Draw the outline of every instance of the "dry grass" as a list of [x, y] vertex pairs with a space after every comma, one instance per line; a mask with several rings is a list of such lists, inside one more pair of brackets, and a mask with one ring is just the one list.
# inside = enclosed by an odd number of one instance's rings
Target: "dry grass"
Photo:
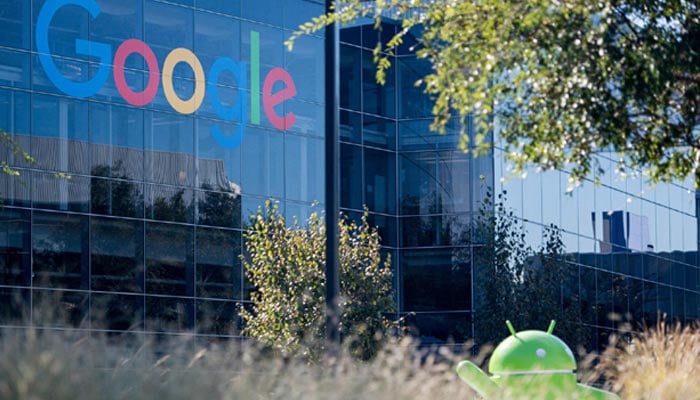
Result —
[[[242, 350], [238, 345], [215, 346], [196, 350], [177, 342], [135, 348], [112, 343], [106, 337], [95, 337], [79, 332], [44, 332], [32, 330], [4, 330], [0, 342], [0, 399], [164, 399], [283, 399], [287, 400], [340, 399], [469, 399], [474, 395], [454, 372], [455, 357], [445, 351], [428, 353], [416, 351], [415, 344], [405, 340], [391, 345], [370, 363], [357, 362], [348, 357], [341, 357], [340, 361], [331, 364], [317, 365], [271, 357], [251, 348]], [[167, 349], [168, 355], [157, 356], [162, 349]]]
[[[240, 343], [217, 345], [195, 349], [190, 338], [133, 347], [110, 338], [81, 331], [50, 331], [19, 329], [0, 330], [0, 399], [136, 399], [252, 399], [307, 400], [364, 399], [473, 399], [476, 395], [455, 375], [454, 366], [465, 357], [444, 349], [418, 350], [415, 343], [407, 339], [390, 343], [372, 362], [360, 362], [344, 356], [334, 363], [312, 364], [298, 360], [285, 360], [251, 347], [241, 347]], [[604, 380], [626, 399], [700, 400], [700, 391], [695, 380], [700, 374], [700, 328], [660, 325], [641, 334], [619, 341], [600, 356], [596, 377], [585, 365], [579, 375], [582, 381]], [[587, 355], [580, 364], [586, 365], [595, 357]]]
[[602, 355], [600, 369], [614, 389], [620, 393], [624, 399], [632, 399], [695, 400], [700, 399], [700, 391], [697, 380], [700, 375], [700, 329], [698, 325], [682, 327], [678, 325], [671, 325], [661, 322], [654, 328], [647, 329], [643, 334], [618, 339], [617, 344], [609, 347]]

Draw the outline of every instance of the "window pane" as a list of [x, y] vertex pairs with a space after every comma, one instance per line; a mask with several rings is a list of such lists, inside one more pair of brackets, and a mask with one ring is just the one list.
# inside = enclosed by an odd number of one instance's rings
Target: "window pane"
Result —
[[90, 179], [91, 183], [90, 187], [91, 193], [90, 197], [91, 201], [91, 212], [97, 214], [143, 218], [143, 184], [128, 181], [118, 180], [102, 179], [94, 177]]
[[68, 291], [60, 290], [32, 290], [32, 322], [37, 325], [41, 326], [62, 327], [86, 327], [88, 315], [89, 297], [87, 292]]
[[149, 293], [188, 296], [194, 296], [193, 245], [193, 228], [189, 226], [182, 226], [173, 224], [151, 223], [146, 223], [146, 292]]
[[0, 85], [10, 87], [29, 88], [31, 80], [30, 75], [30, 68], [31, 58], [29, 53], [5, 50], [0, 50]]
[[89, 264], [88, 217], [83, 216], [55, 213], [34, 212], [32, 231], [33, 257], [33, 269], [34, 285], [39, 286], [78, 289], [88, 289]]
[[26, 210], [15, 210], [4, 207], [0, 209], [0, 284], [5, 285], [20, 285], [29, 286], [31, 273], [31, 256], [30, 249], [31, 245], [30, 236], [30, 213]]
[[38, 208], [49, 209], [65, 211], [88, 212], [89, 208], [90, 184], [90, 179], [86, 177], [74, 175], [69, 178], [59, 177], [51, 173], [34, 172], [32, 183], [33, 207]]
[[117, 178], [122, 179], [133, 179], [140, 180], [143, 176], [143, 161], [144, 125], [143, 111], [139, 109], [115, 106], [98, 103], [90, 103], [90, 135], [91, 175]]
[[0, 10], [2, 10], [3, 24], [3, 33], [0, 37], [0, 45], [10, 47], [25, 49], [30, 49], [30, 32], [32, 24], [30, 23], [31, 17], [30, 11], [31, 9], [31, 1], [4, 0], [0, 0]]
[[197, 256], [196, 270], [197, 288], [197, 297], [231, 299], [241, 299], [242, 271], [240, 258], [241, 248], [240, 232], [215, 229], [197, 228], [196, 240]]
[[146, 135], [145, 176], [148, 181], [173, 185], [191, 187], [194, 182], [194, 127], [192, 118], [173, 114], [154, 112], [146, 112]]
[[93, 217], [91, 223], [91, 289], [102, 291], [137, 292], [143, 292], [144, 267], [143, 269], [144, 246], [143, 222], [118, 219], [99, 218]]
[[159, 297], [153, 297], [147, 296], [145, 301], [146, 311], [146, 330], [158, 332], [182, 332], [191, 331], [194, 320], [194, 301], [190, 299]]
[[430, 311], [471, 310], [471, 253], [469, 249], [453, 248], [449, 249], [414, 250], [403, 252], [400, 258], [401, 265], [402, 301], [402, 311]]
[[146, 218], [164, 221], [193, 223], [194, 219], [193, 190], [156, 185], [146, 185], [146, 193], [145, 208]]
[[363, 200], [363, 185], [362, 162], [362, 148], [358, 146], [342, 144], [340, 146], [340, 207], [362, 210], [364, 205]]
[[366, 206], [372, 211], [384, 213], [396, 213], [396, 154], [392, 152], [387, 152], [364, 148], [365, 195]]
[[237, 334], [239, 322], [237, 303], [224, 301], [197, 300], [197, 327], [196, 332], [200, 334], [225, 335], [233, 335]]
[[443, 343], [451, 340], [458, 343], [463, 342], [472, 336], [472, 320], [471, 313], [420, 313], [406, 316], [406, 324], [416, 330], [420, 336], [421, 344], [439, 343]]
[[396, 149], [396, 123], [390, 120], [365, 115], [363, 119], [363, 141], [365, 145], [391, 150]]
[[280, 198], [284, 198], [284, 189], [283, 136], [278, 132], [249, 128], [248, 133], [242, 147], [243, 157], [243, 165], [242, 190], [244, 194], [251, 194], [263, 196], [270, 196]]
[[196, 191], [196, 199], [198, 208], [197, 213], [198, 217], [197, 224], [202, 225], [217, 226], [231, 228], [240, 228], [242, 216], [242, 200], [240, 192], [226, 192]]
[[362, 111], [361, 100], [362, 95], [360, 87], [362, 87], [361, 82], [362, 65], [360, 62], [362, 54], [361, 50], [352, 46], [340, 45], [340, 54], [339, 65], [340, 71], [339, 73], [341, 78], [339, 83], [340, 87], [340, 107], [356, 111]]
[[37, 161], [41, 168], [57, 171], [88, 174], [89, 170], [88, 157], [88, 108], [86, 102], [71, 100], [59, 97], [39, 95], [34, 94], [32, 98], [32, 141], [31, 154]]
[[286, 198], [292, 200], [311, 202], [317, 201], [324, 202], [324, 159], [325, 161], [324, 140], [287, 134], [285, 137], [285, 170]]
[[[391, 118], [396, 116], [396, 95], [395, 62], [386, 72], [385, 82], [382, 86], [376, 82], [376, 66], [373, 60], [373, 56], [371, 51], [363, 51], [362, 58], [362, 78], [363, 86], [362, 101], [363, 105], [362, 110], [367, 113], [378, 115]], [[357, 63], [357, 58], [352, 61]]]
[[362, 116], [361, 114], [340, 109], [340, 141], [343, 142], [362, 144]]
[[91, 317], [93, 329], [102, 329], [118, 331], [137, 330], [143, 329], [144, 317], [144, 299], [143, 295], [133, 295], [111, 294], [93, 293], [91, 296]]

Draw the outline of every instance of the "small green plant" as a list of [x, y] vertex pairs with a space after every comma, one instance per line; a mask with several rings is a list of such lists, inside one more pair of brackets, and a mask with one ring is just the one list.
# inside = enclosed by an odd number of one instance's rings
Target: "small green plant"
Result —
[[[268, 201], [252, 218], [251, 225], [244, 236], [247, 255], [243, 260], [247, 278], [255, 288], [251, 294], [252, 309], [241, 308], [241, 314], [245, 323], [244, 333], [277, 350], [286, 356], [298, 354], [313, 360], [318, 358], [324, 349], [324, 303], [325, 227], [322, 217], [314, 212], [301, 227], [296, 219], [289, 227], [277, 204]], [[341, 336], [354, 356], [363, 359], [372, 358], [397, 324], [386, 315], [395, 311], [392, 295], [392, 274], [389, 256], [382, 262], [380, 251], [380, 238], [376, 230], [368, 225], [366, 212], [359, 224], [342, 217], [339, 223], [339, 247], [341, 291], [340, 306]]]

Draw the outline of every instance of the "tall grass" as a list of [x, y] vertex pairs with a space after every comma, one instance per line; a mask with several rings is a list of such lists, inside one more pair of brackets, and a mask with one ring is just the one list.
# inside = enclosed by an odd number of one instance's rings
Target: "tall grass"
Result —
[[371, 362], [358, 362], [349, 357], [341, 357], [336, 362], [320, 364], [278, 358], [250, 347], [241, 349], [239, 344], [216, 345], [193, 350], [188, 341], [175, 340], [165, 343], [153, 343], [134, 348], [125, 343], [115, 342], [108, 337], [74, 331], [45, 331], [30, 329], [2, 330], [0, 344], [0, 399], [188, 399], [364, 399], [469, 399], [474, 397], [466, 384], [460, 381], [454, 372], [454, 366], [460, 359], [447, 351], [427, 352], [416, 351], [415, 343], [405, 340], [393, 343]]
[[660, 321], [655, 327], [647, 329], [641, 334], [618, 338], [616, 344], [609, 346], [601, 358], [600, 370], [614, 389], [620, 393], [624, 399], [632, 399], [695, 400], [700, 399], [700, 327], [696, 324], [683, 327], [679, 324], [670, 324]]

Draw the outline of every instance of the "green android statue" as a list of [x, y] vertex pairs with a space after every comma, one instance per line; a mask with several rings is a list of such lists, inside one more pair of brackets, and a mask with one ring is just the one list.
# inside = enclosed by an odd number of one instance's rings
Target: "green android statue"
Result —
[[520, 399], [548, 399], [619, 400], [618, 396], [609, 392], [578, 383], [575, 376], [576, 363], [571, 349], [560, 339], [552, 334], [556, 321], [552, 321], [547, 332], [533, 330], [516, 332], [509, 320], [505, 322], [512, 335], [499, 344], [494, 351], [489, 362], [489, 376], [472, 362], [464, 361], [457, 366], [457, 374], [483, 397], [489, 399], [515, 398]]

